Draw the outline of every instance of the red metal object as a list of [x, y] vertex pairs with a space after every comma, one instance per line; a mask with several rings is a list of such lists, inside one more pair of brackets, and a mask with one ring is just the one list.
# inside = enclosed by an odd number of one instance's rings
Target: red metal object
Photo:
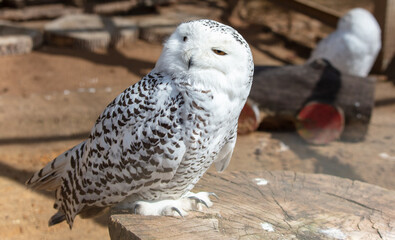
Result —
[[305, 140], [309, 143], [316, 144], [326, 144], [334, 140], [338, 139], [343, 131], [344, 127], [344, 115], [341, 109], [336, 107], [329, 104], [322, 103], [316, 102], [310, 102], [300, 111], [297, 117], [297, 121], [296, 126], [298, 134]]

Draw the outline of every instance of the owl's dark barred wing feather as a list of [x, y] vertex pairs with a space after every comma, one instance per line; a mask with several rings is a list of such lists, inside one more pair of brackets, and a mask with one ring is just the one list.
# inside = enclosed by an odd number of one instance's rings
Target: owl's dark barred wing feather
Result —
[[[88, 139], [82, 143], [64, 153], [37, 173], [27, 182], [28, 186], [39, 189], [56, 190], [56, 199], [55, 208], [65, 215], [70, 227], [75, 216], [91, 206], [104, 207], [119, 203], [129, 195], [137, 192], [144, 193], [144, 189], [154, 187], [169, 182], [175, 173], [185, 151], [180, 130], [180, 109], [184, 103], [182, 96], [174, 87], [169, 79], [159, 74], [149, 74], [139, 82], [127, 89], [111, 102], [97, 120]], [[56, 219], [60, 219], [58, 213]]]

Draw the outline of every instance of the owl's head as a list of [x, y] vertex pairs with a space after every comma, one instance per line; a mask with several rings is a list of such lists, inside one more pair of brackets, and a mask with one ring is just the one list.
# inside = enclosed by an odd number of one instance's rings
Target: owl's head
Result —
[[237, 31], [230, 27], [212, 20], [197, 20], [184, 23], [178, 26], [174, 33], [168, 39], [165, 44], [161, 55], [155, 67], [158, 71], [165, 72], [178, 79], [182, 79], [195, 87], [199, 89], [206, 89], [222, 91], [227, 91], [231, 94], [240, 94], [248, 89], [247, 95], [251, 86], [253, 71], [253, 63], [251, 51], [247, 43], [244, 39]]
[[348, 12], [339, 20], [337, 28], [338, 30], [348, 32], [353, 34], [359, 36], [360, 39], [367, 40], [371, 39], [377, 42], [377, 41], [381, 42], [381, 32], [380, 27], [375, 18], [370, 12], [362, 8], [354, 8]]

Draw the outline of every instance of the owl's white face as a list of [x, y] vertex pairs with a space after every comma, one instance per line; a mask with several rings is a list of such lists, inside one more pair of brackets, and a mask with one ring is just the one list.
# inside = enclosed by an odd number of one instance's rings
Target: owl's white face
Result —
[[251, 86], [251, 77], [253, 69], [252, 56], [249, 47], [243, 38], [233, 29], [225, 25], [209, 20], [199, 20], [181, 24], [170, 37], [166, 43], [160, 58], [157, 63], [155, 69], [169, 74], [177, 78], [185, 78], [190, 84], [205, 89], [224, 91], [239, 95], [238, 91], [243, 92]]

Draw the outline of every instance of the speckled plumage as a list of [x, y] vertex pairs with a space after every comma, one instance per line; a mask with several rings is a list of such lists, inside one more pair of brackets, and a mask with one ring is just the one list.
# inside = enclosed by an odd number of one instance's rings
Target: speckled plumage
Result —
[[[66, 220], [71, 228], [77, 213], [84, 217], [91, 217], [107, 207], [116, 205], [130, 207], [135, 201], [158, 201], [180, 199], [186, 196], [192, 196], [190, 191], [213, 162], [221, 172], [227, 167], [236, 141], [237, 123], [238, 117], [249, 93], [252, 81], [253, 69], [252, 56], [248, 45], [241, 35], [228, 26], [209, 20], [199, 20], [181, 24], [165, 44], [164, 49], [154, 69], [140, 81], [127, 89], [109, 104], [97, 120], [88, 139], [59, 156], [31, 177], [27, 182], [28, 187], [55, 191], [56, 197], [55, 208], [59, 211], [50, 219], [50, 225]], [[154, 206], [150, 205], [141, 214], [148, 214]], [[165, 209], [161, 206], [157, 213], [167, 215]], [[195, 194], [193, 200], [201, 195]]]
[[365, 9], [357, 8], [351, 10], [340, 19], [336, 30], [320, 42], [312, 53], [308, 61], [311, 62], [316, 59], [325, 58], [335, 67], [343, 73], [345, 73], [362, 77], [366, 77], [369, 73], [381, 48], [381, 32], [380, 27], [373, 15]]

